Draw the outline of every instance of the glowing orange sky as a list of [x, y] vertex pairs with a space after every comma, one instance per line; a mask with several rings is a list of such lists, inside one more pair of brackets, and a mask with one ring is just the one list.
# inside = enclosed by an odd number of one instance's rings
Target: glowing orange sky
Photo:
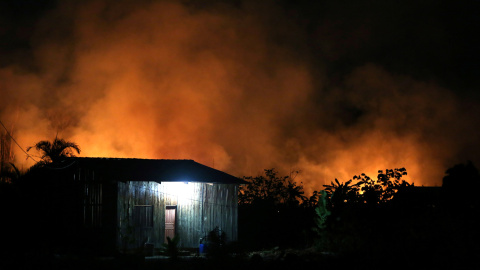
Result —
[[[464, 135], [460, 141], [455, 136], [471, 124], [457, 121], [465, 116], [458, 99], [433, 81], [421, 81], [406, 75], [393, 74], [379, 64], [367, 63], [352, 68], [340, 84], [332, 85], [320, 66], [315, 67], [272, 36], [283, 36], [295, 41], [295, 31], [290, 24], [279, 22], [277, 28], [265, 23], [261, 8], [248, 6], [242, 11], [228, 9], [192, 11], [174, 1], [156, 2], [141, 6], [119, 5], [108, 9], [104, 2], [94, 1], [74, 8], [65, 4], [52, 11], [39, 24], [33, 41], [37, 70], [31, 70], [12, 65], [0, 69], [1, 119], [8, 127], [12, 127], [17, 141], [25, 148], [40, 140], [53, 139], [58, 131], [59, 136], [78, 143], [82, 150], [81, 156], [190, 159], [238, 176], [258, 175], [264, 169], [274, 167], [287, 174], [292, 170], [302, 171], [296, 180], [303, 182], [309, 192], [337, 178], [343, 181], [363, 172], [375, 178], [378, 169], [405, 167], [409, 174], [407, 179], [418, 185], [439, 185], [447, 167], [463, 161], [456, 154], [477, 138]], [[31, 165], [20, 150], [16, 147], [16, 162], [25, 168]], [[68, 18], [69, 28], [65, 29], [57, 23]], [[350, 106], [362, 109], [360, 114], [351, 113]]]

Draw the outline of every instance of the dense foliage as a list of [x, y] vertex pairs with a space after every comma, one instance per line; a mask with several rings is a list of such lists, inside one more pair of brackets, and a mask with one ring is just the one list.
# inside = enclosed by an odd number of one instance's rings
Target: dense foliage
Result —
[[421, 260], [439, 263], [455, 261], [459, 262], [467, 260], [479, 251], [476, 243], [480, 240], [480, 234], [476, 232], [480, 222], [474, 217], [480, 214], [478, 199], [473, 199], [478, 189], [471, 189], [480, 186], [480, 177], [477, 170], [471, 165], [457, 165], [447, 171], [447, 175], [444, 179], [444, 187], [417, 187], [401, 179], [406, 173], [405, 168], [381, 171], [375, 180], [363, 174], [341, 184], [338, 180], [326, 186], [321, 193], [316, 210], [315, 227], [317, 234], [317, 248], [323, 251], [341, 254], [355, 260], [377, 261], [381, 264], [393, 258], [402, 259], [402, 263], [414, 263]]
[[391, 200], [398, 191], [413, 185], [402, 179], [402, 176], [407, 175], [406, 168], [400, 168], [398, 169], [388, 169], [384, 172], [380, 170], [376, 180], [375, 180], [363, 173], [344, 183], [340, 183], [337, 179], [329, 185], [325, 185], [325, 190], [329, 196], [331, 201], [331, 207], [342, 208], [346, 205], [360, 205], [373, 206], [386, 203]]
[[254, 177], [243, 177], [248, 183], [240, 187], [239, 200], [239, 204], [268, 204], [273, 206], [286, 205], [297, 205], [307, 198], [304, 195], [303, 186], [298, 184], [289, 176], [278, 176], [278, 172], [274, 169], [265, 169], [265, 176], [262, 175]]
[[309, 234], [311, 230], [313, 220], [307, 217], [313, 217], [313, 206], [316, 201], [316, 193], [308, 199], [304, 194], [303, 185], [295, 182], [293, 177], [289, 176], [279, 176], [275, 169], [266, 169], [265, 174], [254, 177], [246, 177], [244, 178], [248, 183], [242, 186], [239, 193], [239, 238], [250, 248], [263, 248], [275, 246], [292, 246], [305, 245], [311, 239]]
[[317, 215], [315, 219], [318, 236], [317, 244], [320, 249], [332, 252], [350, 252], [371, 246], [372, 241], [377, 241], [384, 237], [386, 233], [385, 229], [392, 229], [394, 224], [388, 223], [393, 219], [394, 198], [397, 193], [410, 187], [414, 186], [401, 178], [407, 174], [405, 167], [398, 169], [388, 169], [384, 172], [380, 170], [377, 179], [373, 179], [365, 174], [358, 175], [344, 183], [340, 183], [337, 179], [329, 185], [325, 185], [325, 190], [320, 193], [319, 202], [315, 210]]

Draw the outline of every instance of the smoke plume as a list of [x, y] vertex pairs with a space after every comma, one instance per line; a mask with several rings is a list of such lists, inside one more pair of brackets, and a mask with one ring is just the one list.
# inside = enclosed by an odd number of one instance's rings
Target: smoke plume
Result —
[[[468, 159], [478, 162], [478, 132], [473, 127], [479, 125], [477, 101], [456, 94], [454, 89], [433, 77], [423, 76], [387, 65], [377, 57], [367, 60], [364, 56], [369, 49], [377, 50], [369, 44], [380, 44], [374, 22], [352, 17], [345, 22], [333, 18], [335, 13], [329, 13], [314, 22], [305, 23], [299, 14], [272, 1], [259, 4], [252, 1], [225, 3], [212, 2], [200, 5], [177, 1], [60, 1], [43, 13], [34, 24], [28, 48], [15, 50], [24, 53], [3, 62], [0, 68], [0, 119], [11, 129], [16, 140], [25, 148], [39, 141], [58, 136], [77, 143], [82, 149], [81, 156], [183, 159], [191, 159], [238, 176], [256, 175], [264, 169], [275, 167], [285, 174], [295, 170], [301, 171], [296, 180], [303, 182], [308, 191], [321, 189], [323, 185], [337, 178], [344, 181], [363, 172], [374, 177], [379, 169], [405, 167], [409, 174], [407, 179], [418, 185], [440, 185], [446, 168]], [[25, 169], [34, 163], [17, 147], [15, 162]]]

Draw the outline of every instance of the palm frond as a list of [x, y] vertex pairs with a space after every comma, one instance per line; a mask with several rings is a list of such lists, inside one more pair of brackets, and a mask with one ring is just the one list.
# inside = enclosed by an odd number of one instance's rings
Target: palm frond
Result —
[[33, 146], [27, 148], [27, 152], [33, 148], [34, 148], [41, 153], [42, 164], [58, 161], [66, 157], [75, 157], [75, 152], [80, 155], [80, 148], [77, 143], [72, 142], [56, 137], [52, 142], [47, 140], [39, 141]]

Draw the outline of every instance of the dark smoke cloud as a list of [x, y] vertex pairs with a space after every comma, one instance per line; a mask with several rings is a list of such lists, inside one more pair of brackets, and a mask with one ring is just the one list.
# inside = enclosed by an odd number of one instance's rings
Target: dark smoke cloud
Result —
[[[4, 5], [8, 10], [27, 15], [5, 17], [0, 23], [0, 54], [0, 119], [12, 129], [17, 140], [25, 147], [58, 134], [80, 144], [83, 156], [99, 156], [153, 158], [189, 158], [237, 175], [255, 175], [265, 168], [276, 167], [284, 173], [301, 169], [300, 178], [310, 191], [335, 178], [346, 180], [364, 171], [373, 177], [378, 169], [406, 167], [411, 181], [419, 185], [440, 185], [445, 168], [468, 159], [478, 163], [479, 114], [475, 60], [478, 56], [466, 41], [469, 32], [463, 28], [459, 34], [454, 26], [470, 25], [470, 9], [457, 5], [453, 10], [445, 3], [399, 4], [394, 2], [341, 4], [337, 1], [294, 2], [284, 1], [212, 1], [199, 3], [195, 1], [46, 1], [34, 8]], [[21, 152], [17, 151], [16, 162], [29, 166]], [[449, 17], [457, 9], [458, 15]]]

